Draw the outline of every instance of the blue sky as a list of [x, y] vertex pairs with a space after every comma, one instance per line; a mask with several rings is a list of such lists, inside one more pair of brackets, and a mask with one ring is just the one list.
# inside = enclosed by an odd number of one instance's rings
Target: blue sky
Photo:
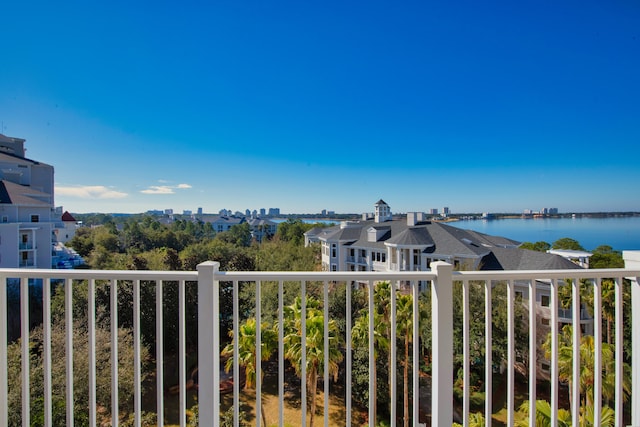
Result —
[[481, 2], [473, 1], [263, 1], [65, 1], [22, 1], [3, 4], [3, 42], [0, 51], [0, 133], [26, 139], [27, 157], [55, 166], [56, 204], [72, 212], [143, 212], [150, 209], [237, 210], [279, 207], [283, 213], [314, 213], [326, 209], [341, 212], [370, 212], [378, 198], [387, 201], [395, 213], [449, 207], [454, 212], [511, 212], [555, 206], [562, 212], [640, 210], [640, 3], [634, 0]]

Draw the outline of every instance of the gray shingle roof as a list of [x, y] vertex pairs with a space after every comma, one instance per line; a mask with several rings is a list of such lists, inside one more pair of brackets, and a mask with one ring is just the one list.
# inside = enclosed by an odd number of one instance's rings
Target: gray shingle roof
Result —
[[0, 204], [9, 204], [35, 206], [49, 206], [50, 202], [44, 201], [50, 199], [51, 195], [41, 191], [36, 190], [30, 187], [4, 180], [0, 180]]
[[395, 236], [392, 237], [387, 240], [388, 244], [407, 246], [434, 246], [434, 241], [425, 225], [420, 227], [409, 227]]

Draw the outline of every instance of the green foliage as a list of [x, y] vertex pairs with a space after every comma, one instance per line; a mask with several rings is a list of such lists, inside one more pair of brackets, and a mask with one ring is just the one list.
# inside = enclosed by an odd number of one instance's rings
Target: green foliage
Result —
[[[88, 389], [89, 385], [88, 334], [86, 323], [76, 321], [72, 327], [74, 351], [74, 410], [75, 424], [81, 426], [88, 425], [87, 410], [89, 402]], [[65, 390], [66, 386], [66, 333], [64, 323], [54, 322], [51, 329], [51, 375], [52, 410], [54, 425], [64, 425], [66, 416]], [[102, 408], [98, 415], [98, 424], [110, 420], [111, 386], [111, 332], [99, 326], [95, 330], [96, 346], [96, 397], [97, 405]], [[43, 336], [42, 327], [33, 330], [30, 336], [30, 380], [32, 425], [36, 426], [43, 425], [43, 393], [44, 387]], [[118, 329], [118, 372], [120, 413], [126, 415], [133, 410], [134, 373], [133, 366], [133, 336], [129, 330]], [[9, 426], [21, 426], [21, 342], [19, 340], [8, 345], [7, 357], [9, 393], [8, 397], [9, 415]], [[147, 363], [150, 357], [147, 348], [142, 347], [141, 354], [143, 363], [142, 381], [148, 376]]]
[[521, 250], [522, 249], [527, 249], [541, 252], [545, 252], [550, 249], [551, 249], [551, 245], [548, 243], [543, 241], [539, 241], [534, 243], [530, 242], [525, 242], [520, 245]]
[[586, 250], [575, 240], [567, 237], [556, 240], [552, 245], [552, 249], [556, 249], [575, 250], [582, 251]]
[[612, 246], [602, 245], [594, 249], [592, 253], [593, 253], [589, 261], [589, 268], [597, 269], [604, 268], [624, 268], [624, 260], [622, 256], [621, 252], [612, 250]]
[[277, 239], [290, 242], [296, 245], [302, 245], [304, 242], [304, 233], [317, 226], [326, 227], [326, 224], [309, 224], [302, 221], [303, 220], [289, 218], [288, 220], [279, 224], [277, 229], [276, 236]]
[[245, 222], [245, 223], [233, 225], [228, 231], [223, 232], [216, 235], [216, 239], [223, 241], [223, 242], [238, 246], [244, 247], [248, 247], [251, 242], [251, 230], [249, 224]]

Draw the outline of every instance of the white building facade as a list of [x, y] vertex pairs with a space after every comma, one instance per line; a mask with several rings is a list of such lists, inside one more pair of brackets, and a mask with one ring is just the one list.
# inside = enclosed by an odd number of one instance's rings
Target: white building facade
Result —
[[25, 158], [24, 139], [10, 137], [0, 134], [0, 268], [51, 268], [53, 247], [56, 241], [55, 230], [60, 220], [54, 216], [54, 168], [50, 165]]

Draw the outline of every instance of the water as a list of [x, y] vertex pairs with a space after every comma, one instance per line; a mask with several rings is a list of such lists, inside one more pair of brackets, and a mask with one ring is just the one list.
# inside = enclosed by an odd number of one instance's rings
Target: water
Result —
[[640, 216], [633, 217], [615, 217], [593, 218], [588, 217], [566, 218], [506, 219], [484, 220], [464, 220], [448, 223], [460, 228], [473, 230], [491, 235], [500, 236], [523, 242], [533, 242], [542, 241], [552, 244], [558, 239], [567, 237], [576, 240], [585, 250], [592, 250], [602, 245], [607, 245], [618, 251], [627, 250], [640, 250]]

